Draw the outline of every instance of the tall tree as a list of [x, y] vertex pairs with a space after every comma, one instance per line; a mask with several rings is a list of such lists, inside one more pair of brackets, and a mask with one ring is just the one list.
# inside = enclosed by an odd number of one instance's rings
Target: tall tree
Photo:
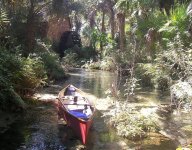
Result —
[[125, 22], [126, 12], [127, 12], [129, 8], [130, 2], [126, 0], [119, 0], [116, 4], [117, 13], [118, 25], [119, 35], [120, 41], [119, 39], [120, 43], [119, 41], [120, 46], [120, 50], [123, 51], [125, 50]]
[[113, 0], [108, 0], [107, 2], [108, 4], [107, 5], [109, 10], [110, 16], [110, 22], [111, 32], [111, 36], [112, 40], [114, 40], [115, 30], [115, 13], [114, 9], [115, 3]]
[[106, 3], [107, 5], [106, 0], [104, 0], [104, 1], [98, 4], [97, 9], [101, 11], [102, 14], [101, 19], [102, 17], [101, 22], [101, 31], [100, 46], [100, 52], [104, 51], [103, 50], [103, 39], [102, 38], [105, 33], [106, 29], [105, 28], [105, 15], [107, 11], [107, 9], [106, 5], [107, 7]]

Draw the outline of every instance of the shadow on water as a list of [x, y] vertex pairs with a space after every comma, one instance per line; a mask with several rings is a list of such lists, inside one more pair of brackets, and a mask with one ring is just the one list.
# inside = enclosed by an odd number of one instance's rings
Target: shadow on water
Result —
[[[112, 135], [109, 128], [105, 125], [104, 120], [101, 116], [101, 114], [98, 110], [95, 115], [94, 122], [90, 130], [88, 141], [86, 148], [81, 143], [71, 128], [63, 124], [58, 124], [57, 115], [57, 111], [53, 104], [49, 103], [50, 104], [38, 104], [34, 107], [29, 110], [19, 118], [16, 122], [12, 124], [8, 131], [0, 135], [0, 149], [3, 150], [78, 150], [82, 149], [91, 150], [97, 150], [102, 149], [109, 150], [113, 149], [109, 143], [116, 141], [116, 136]], [[121, 147], [117, 144], [113, 144], [114, 149], [121, 149]]]
[[[55, 104], [51, 103], [40, 103], [32, 107], [23, 114], [15, 123], [11, 125], [10, 129], [4, 133], [0, 134], [0, 149], [3, 150], [76, 150], [85, 149], [72, 130], [64, 124], [58, 124], [57, 114], [57, 110], [54, 105]], [[90, 130], [89, 138], [86, 148], [88, 150], [134, 150], [138, 149], [155, 150], [174, 150], [176, 147], [174, 142], [164, 137], [159, 134], [151, 135], [143, 141], [134, 142], [128, 141], [117, 136], [114, 130], [105, 124], [104, 118], [100, 116], [103, 114], [99, 111], [96, 111], [93, 124]], [[112, 73], [100, 71], [85, 71], [80, 69], [70, 72], [71, 77], [64, 83], [59, 83], [62, 87], [68, 84], [72, 84], [86, 92], [90, 93], [94, 95], [98, 98], [102, 98], [105, 97], [105, 91], [110, 87], [114, 80], [115, 75]], [[153, 92], [139, 91], [141, 96], [138, 100], [138, 104], [142, 101], [149, 101], [150, 98], [153, 103], [155, 98], [157, 99], [157, 95]]]
[[121, 149], [121, 147], [117, 144], [115, 142], [117, 139], [118, 138], [114, 136], [112, 132], [110, 132], [110, 128], [105, 124], [104, 119], [100, 116], [102, 115], [98, 110], [95, 115], [94, 122], [92, 127], [90, 131], [89, 138], [90, 139], [87, 144], [87, 149], [93, 150], [97, 150], [102, 149], [108, 150], [112, 149], [105, 143], [114, 142], [114, 148], [117, 149]]

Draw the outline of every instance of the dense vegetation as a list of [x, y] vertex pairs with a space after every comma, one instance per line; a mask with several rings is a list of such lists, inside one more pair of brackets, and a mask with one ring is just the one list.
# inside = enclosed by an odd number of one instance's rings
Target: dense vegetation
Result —
[[[22, 97], [21, 90], [26, 89], [32, 93], [38, 88], [47, 84], [51, 80], [56, 80], [64, 77], [64, 70], [70, 67], [83, 67], [93, 69], [99, 69], [117, 72], [119, 79], [114, 85], [116, 86], [113, 95], [117, 97], [119, 96], [118, 82], [125, 82], [124, 92], [126, 97], [123, 101], [129, 101], [134, 94], [134, 91], [138, 86], [152, 88], [162, 91], [169, 91], [170, 89], [172, 101], [178, 108], [186, 106], [191, 108], [192, 98], [192, 94], [190, 90], [192, 87], [192, 37], [191, 14], [188, 0], [169, 0], [165, 1], [161, 0], [85, 0], [74, 0], [70, 1], [64, 0], [45, 0], [41, 1], [31, 0], [24, 0], [14, 1], [4, 0], [0, 2], [0, 68], [0, 109], [15, 109], [9, 106], [16, 106], [23, 108], [24, 104], [21, 98]], [[60, 37], [55, 38], [48, 36], [46, 31], [53, 26], [46, 27], [54, 18], [58, 18], [57, 22], [67, 18], [71, 20], [69, 29], [74, 31], [81, 35], [82, 47], [80, 50], [74, 45], [66, 50], [61, 50], [64, 55], [63, 59], [59, 58], [61, 51], [58, 51]], [[117, 118], [124, 116], [129, 119], [129, 114], [120, 114]], [[142, 134], [141, 128], [148, 128], [142, 124], [142, 127], [138, 127]], [[122, 76], [126, 77], [126, 80], [121, 80]], [[127, 132], [126, 136], [133, 133]], [[58, 31], [63, 32], [62, 28]], [[139, 126], [141, 120], [139, 119]], [[117, 128], [121, 125], [120, 123]]]
[[59, 61], [59, 57], [53, 51], [51, 47], [50, 41], [41, 33], [41, 34], [37, 32], [37, 28], [41, 22], [40, 20], [42, 16], [38, 14], [49, 4], [44, 4], [40, 5], [40, 3], [33, 1], [1, 1], [0, 4], [0, 62], [0, 100], [0, 109], [7, 111], [16, 111], [21, 109], [25, 107], [23, 100], [22, 101], [23, 96], [31, 96], [38, 88], [47, 84], [52, 80], [63, 79], [65, 75]]
[[[81, 31], [82, 29], [83, 45], [89, 45], [90, 48], [97, 53], [97, 57], [94, 57], [83, 66], [85, 68], [109, 70], [115, 70], [118, 74], [119, 78], [118, 82], [123, 82], [125, 81], [120, 79], [124, 76], [128, 77], [125, 83], [125, 91], [126, 95], [132, 95], [135, 88], [139, 86], [142, 87], [154, 88], [161, 91], [168, 91], [171, 89], [172, 100], [177, 107], [182, 103], [188, 102], [189, 106], [191, 102], [191, 94], [188, 89], [183, 89], [183, 83], [191, 87], [191, 75], [192, 71], [191, 56], [191, 18], [189, 1], [158, 1], [154, 0], [152, 1], [148, 0], [142, 1], [138, 0], [132, 1], [122, 0], [114, 1], [112, 0], [108, 1], [102, 0], [104, 1], [89, 1], [88, 5], [84, 5], [86, 12], [82, 14], [80, 10], [78, 16], [85, 22], [82, 26]], [[181, 95], [176, 94], [180, 91], [182, 90]], [[177, 84], [182, 85], [174, 88]], [[114, 85], [119, 85], [119, 83], [114, 83]], [[181, 102], [181, 97], [185, 97]], [[183, 100], [187, 97], [188, 100]]]

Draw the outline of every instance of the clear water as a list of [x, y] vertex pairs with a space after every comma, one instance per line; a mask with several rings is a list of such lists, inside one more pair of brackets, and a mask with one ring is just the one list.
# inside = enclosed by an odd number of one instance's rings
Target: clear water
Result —
[[[67, 149], [72, 150], [83, 149], [81, 143], [70, 128], [58, 123], [57, 116], [57, 111], [53, 103], [41, 103], [36, 105], [24, 113], [15, 123], [11, 125], [10, 129], [6, 132], [0, 135], [0, 149], [3, 150], [62, 150]], [[150, 134], [149, 137], [144, 140], [136, 142], [132, 142], [121, 138], [116, 135], [114, 130], [105, 124], [104, 120], [101, 116], [101, 112], [97, 112], [94, 121], [93, 125], [90, 130], [89, 139], [85, 149], [92, 150], [121, 150], [126, 149], [133, 150], [137, 149], [152, 150], [175, 150], [179, 143], [174, 140], [171, 140], [159, 134]], [[111, 85], [115, 79], [115, 74], [107, 72], [101, 71], [87, 71], [79, 69], [70, 72], [71, 77], [64, 83], [58, 83], [62, 88], [68, 84], [72, 84], [86, 92], [93, 94], [99, 98], [105, 98], [105, 92]], [[168, 96], [164, 97], [160, 96], [157, 92], [151, 91], [151, 92], [142, 90], [137, 92], [140, 97], [137, 103], [148, 105], [147, 104], [155, 103], [167, 103], [169, 100]], [[183, 115], [180, 119], [175, 115], [172, 120], [176, 122], [178, 121], [186, 123], [186, 119], [185, 120]], [[188, 137], [192, 135], [190, 131], [189, 132], [187, 128]], [[55, 94], [59, 92], [59, 89], [53, 92]], [[189, 115], [187, 121], [192, 120]], [[190, 129], [190, 123], [192, 122], [187, 122]], [[183, 127], [181, 124], [181, 128]]]

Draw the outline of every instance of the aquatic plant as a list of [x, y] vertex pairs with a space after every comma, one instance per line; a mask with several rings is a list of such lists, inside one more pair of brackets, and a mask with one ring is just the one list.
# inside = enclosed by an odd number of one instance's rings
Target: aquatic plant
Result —
[[110, 118], [106, 121], [111, 125], [117, 130], [117, 134], [128, 139], [135, 140], [141, 139], [146, 137], [148, 132], [155, 132], [159, 130], [159, 127], [156, 125], [157, 117], [155, 114], [156, 109], [151, 109], [153, 108], [148, 109], [146, 108], [136, 112], [132, 109], [127, 107], [125, 107], [125, 102], [121, 102], [121, 105], [120, 103], [116, 103], [116, 107], [113, 109], [112, 109], [107, 113], [103, 113]]

